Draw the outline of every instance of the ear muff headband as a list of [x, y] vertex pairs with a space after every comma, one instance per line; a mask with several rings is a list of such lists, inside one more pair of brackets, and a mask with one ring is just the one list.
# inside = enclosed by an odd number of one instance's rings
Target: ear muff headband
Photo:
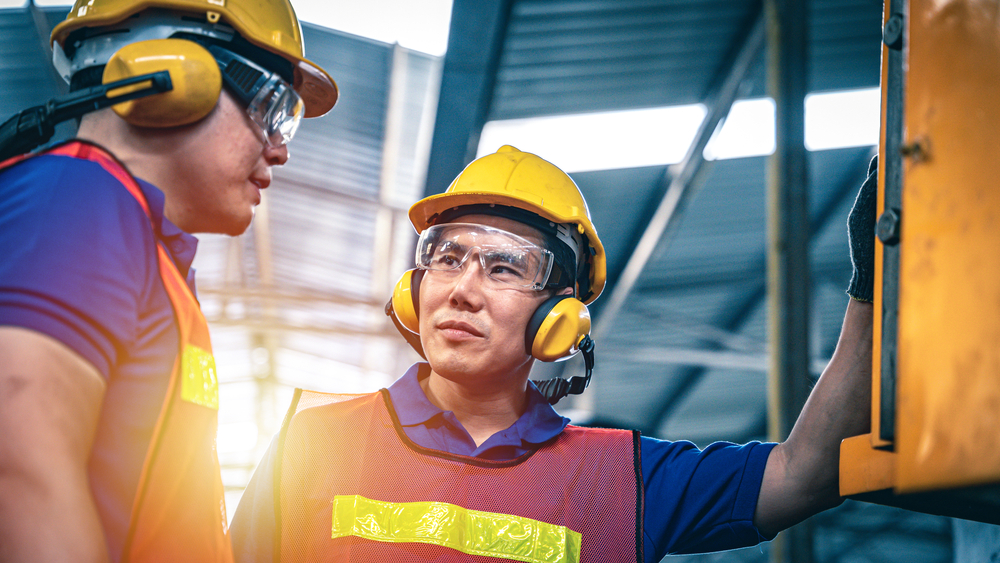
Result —
[[[176, 127], [196, 122], [209, 114], [218, 102], [222, 86], [222, 77], [217, 61], [207, 49], [191, 41], [180, 39], [155, 39], [128, 44], [114, 54], [104, 68], [103, 83], [163, 70], [169, 71], [173, 87], [171, 91], [126, 102], [113, 106], [114, 111], [129, 123], [137, 126], [161, 128]], [[108, 96], [112, 98], [117, 91], [111, 91]], [[118, 94], [125, 94], [128, 89], [124, 88]]]

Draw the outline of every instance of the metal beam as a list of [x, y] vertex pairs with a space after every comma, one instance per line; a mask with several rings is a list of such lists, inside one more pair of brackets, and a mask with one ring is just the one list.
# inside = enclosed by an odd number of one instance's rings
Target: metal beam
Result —
[[43, 63], [43, 67], [48, 69], [48, 73], [54, 87], [60, 95], [68, 93], [68, 85], [57, 72], [52, 64], [52, 47], [49, 40], [52, 29], [49, 24], [46, 16], [38, 5], [33, 0], [29, 0], [27, 7], [30, 12], [35, 27], [37, 32], [41, 50], [45, 59]]
[[[765, 0], [768, 37], [768, 93], [774, 99], [776, 150], [768, 159], [767, 190], [768, 212], [768, 329], [770, 352], [769, 393], [769, 438], [776, 442], [787, 438], [808, 395], [810, 385], [809, 370], [809, 351], [810, 274], [808, 253], [810, 234], [808, 199], [809, 186], [806, 148], [804, 144], [804, 100], [807, 92], [808, 20], [808, 3], [800, 0]], [[813, 535], [811, 522], [807, 520], [783, 532], [771, 545], [771, 562], [810, 563], [813, 558]]]
[[675, 222], [678, 210], [690, 196], [690, 189], [705, 164], [703, 152], [719, 124], [723, 122], [764, 44], [764, 27], [762, 15], [759, 9], [745, 33], [745, 38], [720, 86], [706, 101], [708, 112], [684, 158], [678, 165], [668, 170], [661, 182], [662, 198], [648, 222], [642, 235], [632, 244], [630, 256], [620, 272], [613, 272], [609, 278], [611, 293], [595, 313], [596, 320], [593, 338], [598, 342], [607, 331], [620, 311], [663, 236]]
[[[667, 292], [730, 286], [750, 283], [763, 284], [766, 278], [766, 272], [761, 269], [741, 266], [737, 268], [719, 271], [688, 274], [678, 274], [637, 285], [633, 290], [633, 294], [640, 296], [653, 296]], [[845, 276], [845, 269], [850, 267], [849, 259], [845, 257], [836, 259], [828, 259], [821, 262], [817, 262], [812, 265], [812, 271], [817, 279], [836, 279]]]
[[370, 283], [371, 296], [385, 296], [391, 289], [393, 281], [390, 267], [393, 257], [394, 224], [399, 216], [406, 217], [402, 211], [393, 210], [390, 206], [396, 199], [400, 152], [401, 150], [408, 75], [408, 51], [397, 43], [392, 46], [389, 82], [383, 140], [379, 196], [380, 205], [375, 214], [375, 230], [373, 248], [374, 261]]
[[211, 326], [243, 328], [256, 333], [272, 335], [280, 335], [286, 333], [307, 333], [321, 335], [355, 336], [361, 338], [388, 338], [396, 340], [400, 338], [399, 333], [390, 328], [380, 329], [381, 328], [366, 329], [344, 326], [313, 324], [300, 324], [292, 323], [280, 317], [263, 317], [231, 318], [220, 315], [210, 315], [205, 318]]
[[[810, 222], [810, 238], [827, 227], [846, 198], [853, 197], [860, 185], [861, 176], [871, 155], [868, 151], [857, 158], [845, 174], [838, 187], [822, 205]], [[672, 414], [701, 379], [707, 371], [705, 366], [687, 368], [678, 376], [679, 382], [669, 393], [664, 394], [664, 400], [656, 410], [643, 430], [648, 435], [655, 435], [656, 431]], [[761, 276], [757, 284], [743, 299], [727, 310], [715, 324], [725, 331], [737, 332], [766, 296], [765, 278]], [[754, 270], [764, 273], [766, 265], [766, 255], [763, 251], [754, 262], [759, 265]]]
[[352, 306], [364, 306], [382, 309], [386, 301], [381, 298], [354, 298], [343, 294], [302, 288], [290, 290], [275, 288], [252, 288], [226, 285], [228, 286], [210, 286], [197, 288], [200, 299], [213, 298], [228, 301], [246, 301], [250, 302], [269, 301], [275, 303], [279, 308], [308, 306], [326, 304]]
[[433, 139], [425, 186], [425, 195], [442, 192], [475, 155], [482, 129], [486, 122], [492, 102], [497, 70], [502, 52], [513, 0], [455, 0], [453, 4], [447, 51], [445, 57]]
[[[280, 408], [277, 402], [278, 381], [276, 360], [280, 334], [276, 331], [263, 329], [259, 326], [247, 326], [250, 333], [251, 348], [249, 352], [251, 369], [257, 385], [255, 408], [255, 416], [258, 432], [256, 447], [266, 444], [277, 430], [280, 424]], [[256, 207], [252, 231], [258, 278], [262, 295], [257, 302], [259, 318], [266, 319], [277, 317], [277, 304], [268, 298], [270, 289], [274, 287], [274, 275], [270, 211], [270, 194], [262, 191], [260, 204]]]
[[[605, 349], [602, 353], [610, 359], [618, 358], [653, 365], [686, 365], [709, 369], [725, 369], [767, 372], [769, 368], [769, 355], [765, 353], [751, 353], [726, 350], [713, 350], [669, 347], [647, 346], [618, 351]], [[830, 360], [817, 358], [810, 361], [810, 372], [818, 376], [825, 368]]]

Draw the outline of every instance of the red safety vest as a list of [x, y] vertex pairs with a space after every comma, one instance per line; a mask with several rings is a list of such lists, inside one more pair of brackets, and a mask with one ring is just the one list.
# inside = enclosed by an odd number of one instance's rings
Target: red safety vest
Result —
[[[223, 488], [216, 446], [218, 399], [218, 382], [207, 325], [198, 302], [160, 241], [156, 241], [160, 275], [173, 308], [179, 331], [179, 351], [169, 374], [167, 392], [147, 450], [132, 508], [129, 527], [121, 560], [133, 563], [166, 562], [229, 563], [233, 558], [228, 532]], [[74, 141], [57, 146], [41, 154], [68, 156], [97, 163], [122, 184], [136, 200], [152, 222], [150, 210], [138, 183], [115, 158], [97, 146]], [[0, 163], [0, 170], [31, 156], [23, 155]], [[113, 404], [102, 408], [116, 408]]]
[[284, 562], [379, 562], [407, 560], [565, 562], [642, 562], [642, 485], [637, 432], [567, 426], [561, 434], [538, 449], [510, 461], [493, 461], [448, 454], [416, 445], [406, 437], [391, 406], [388, 391], [365, 395], [337, 395], [298, 392], [281, 433], [275, 475], [279, 503], [275, 557]]

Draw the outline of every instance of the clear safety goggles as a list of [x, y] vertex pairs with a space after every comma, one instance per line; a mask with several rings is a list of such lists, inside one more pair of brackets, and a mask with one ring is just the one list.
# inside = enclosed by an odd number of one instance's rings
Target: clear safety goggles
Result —
[[553, 253], [521, 237], [500, 229], [477, 224], [447, 223], [429, 227], [420, 234], [416, 252], [416, 266], [425, 270], [447, 272], [459, 272], [473, 254], [477, 254], [482, 271], [498, 286], [520, 287], [538, 290], [545, 288], [554, 263]]
[[261, 67], [254, 62], [231, 51], [212, 45], [209, 49], [219, 63], [224, 82], [229, 89], [244, 105], [251, 120], [260, 127], [266, 143], [273, 147], [279, 147], [287, 144], [293, 137], [304, 114], [304, 102], [294, 89], [278, 74]]

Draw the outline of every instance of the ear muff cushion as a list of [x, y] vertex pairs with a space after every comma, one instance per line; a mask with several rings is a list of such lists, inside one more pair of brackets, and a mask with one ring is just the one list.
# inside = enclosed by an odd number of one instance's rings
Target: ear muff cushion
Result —
[[542, 361], [554, 361], [572, 356], [579, 351], [579, 342], [590, 332], [591, 324], [589, 310], [583, 302], [569, 295], [556, 295], [542, 303], [529, 321], [526, 332], [526, 348], [529, 354]]
[[393, 313], [401, 325], [414, 334], [419, 334], [419, 321], [418, 317], [419, 305], [419, 286], [423, 271], [418, 269], [412, 269], [405, 272], [396, 283], [391, 300]]
[[[217, 104], [222, 86], [222, 78], [218, 63], [204, 47], [191, 41], [180, 39], [159, 39], [132, 43], [122, 48], [113, 55], [105, 67], [103, 75], [103, 84], [126, 78], [164, 70], [169, 71], [173, 89], [170, 91], [125, 102], [113, 106], [114, 111], [130, 124], [142, 127], [167, 128], [191, 124], [207, 116]], [[108, 92], [109, 98], [129, 92], [130, 86]]]

